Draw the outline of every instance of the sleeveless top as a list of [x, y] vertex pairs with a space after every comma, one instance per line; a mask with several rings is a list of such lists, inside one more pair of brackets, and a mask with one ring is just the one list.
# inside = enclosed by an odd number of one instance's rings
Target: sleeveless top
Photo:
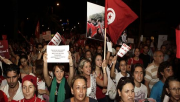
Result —
[[90, 74], [90, 86], [91, 87], [87, 88], [87, 96], [91, 98], [96, 99], [96, 79], [94, 75], [92, 74]]
[[[105, 97], [105, 95], [106, 94], [102, 93], [103, 87], [102, 87], [98, 85], [96, 87], [96, 92], [97, 90], [96, 95], [97, 99], [100, 99]], [[99, 78], [101, 75], [101, 73], [97, 76], [100, 80], [103, 80], [103, 76], [102, 78]]]

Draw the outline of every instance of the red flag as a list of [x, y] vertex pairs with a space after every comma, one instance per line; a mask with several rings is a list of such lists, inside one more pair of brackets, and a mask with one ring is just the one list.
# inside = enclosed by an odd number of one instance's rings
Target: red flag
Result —
[[35, 34], [36, 38], [39, 38], [40, 32], [40, 31], [39, 20], [36, 26]]
[[112, 42], [116, 44], [118, 39], [126, 27], [131, 23], [138, 18], [138, 16], [121, 0], [106, 0], [105, 9], [105, 28], [107, 28], [107, 32], [109, 35], [112, 41]]
[[176, 47], [177, 45], [176, 56], [178, 58], [180, 58], [180, 24], [179, 24], [176, 29], [175, 32], [176, 30]]

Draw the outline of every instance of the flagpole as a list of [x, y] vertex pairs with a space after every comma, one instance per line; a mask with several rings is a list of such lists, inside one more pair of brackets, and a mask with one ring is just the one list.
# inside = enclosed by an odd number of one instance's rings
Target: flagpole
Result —
[[106, 29], [105, 27], [105, 31], [104, 40], [104, 61], [106, 58], [105, 59], [106, 52]]

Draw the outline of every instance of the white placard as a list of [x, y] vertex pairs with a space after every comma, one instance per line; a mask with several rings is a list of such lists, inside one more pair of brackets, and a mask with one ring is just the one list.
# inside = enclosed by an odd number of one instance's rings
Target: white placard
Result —
[[163, 42], [167, 40], [167, 35], [159, 35], [158, 40], [158, 46], [157, 46], [159, 50], [160, 48], [163, 43]]
[[47, 58], [48, 58], [47, 61], [49, 63], [69, 63], [68, 57], [69, 45], [54, 46], [50, 45], [50, 47], [48, 44], [47, 49], [47, 55], [48, 53]]
[[107, 47], [109, 52], [112, 52], [112, 46], [111, 42], [107, 42]]
[[128, 38], [128, 43], [134, 43], [134, 38]]
[[117, 54], [118, 56], [123, 57], [131, 48], [127, 45], [124, 43], [123, 44]]

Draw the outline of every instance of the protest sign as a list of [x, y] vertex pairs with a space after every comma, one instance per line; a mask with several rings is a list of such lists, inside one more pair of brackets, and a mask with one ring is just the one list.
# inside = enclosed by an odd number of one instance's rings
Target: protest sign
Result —
[[0, 40], [0, 54], [1, 56], [6, 58], [9, 59], [9, 54], [8, 45], [8, 41], [6, 40]]
[[118, 56], [123, 57], [131, 48], [127, 45], [124, 43], [123, 44], [117, 54]]
[[49, 63], [68, 63], [69, 62], [68, 57], [69, 45], [54, 46], [50, 45], [50, 47], [48, 44], [47, 49], [47, 55], [48, 53], [47, 58], [48, 58], [47, 61]]
[[48, 44], [49, 45], [53, 45], [58, 46], [60, 44], [61, 40], [61, 35], [57, 32]]

